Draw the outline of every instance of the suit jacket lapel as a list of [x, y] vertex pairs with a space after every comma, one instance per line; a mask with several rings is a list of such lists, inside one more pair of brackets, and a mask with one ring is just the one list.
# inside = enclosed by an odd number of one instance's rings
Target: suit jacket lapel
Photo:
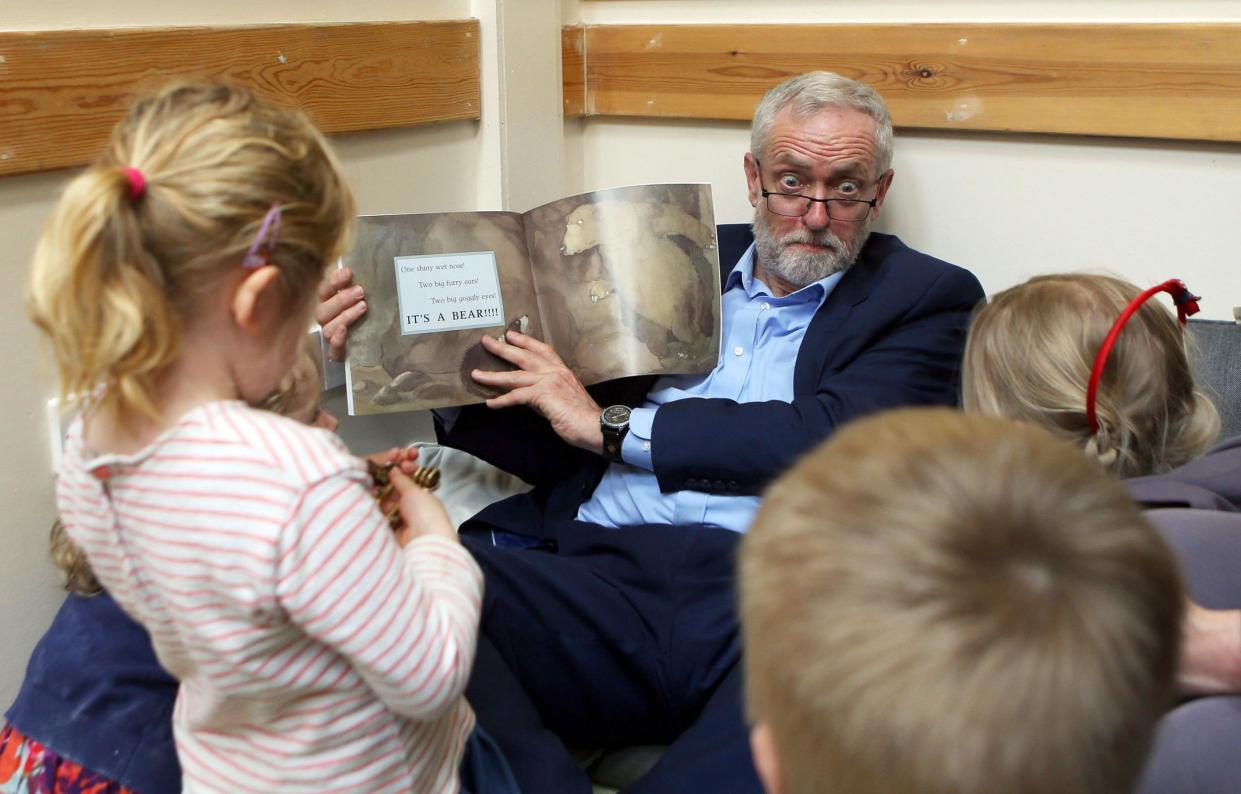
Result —
[[824, 364], [839, 346], [841, 341], [848, 338], [851, 326], [848, 320], [854, 309], [869, 298], [879, 273], [878, 263], [873, 255], [872, 236], [854, 264], [849, 268], [812, 319], [798, 352], [794, 377], [794, 394], [799, 395], [811, 393], [816, 390]]

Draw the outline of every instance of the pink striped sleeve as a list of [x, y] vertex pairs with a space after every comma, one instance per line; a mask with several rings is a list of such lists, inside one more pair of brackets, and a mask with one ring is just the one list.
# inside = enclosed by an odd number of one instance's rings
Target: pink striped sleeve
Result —
[[281, 531], [277, 571], [277, 597], [294, 624], [348, 659], [378, 697], [394, 712], [419, 720], [433, 719], [458, 702], [472, 666], [481, 607], [482, 575], [472, 557], [458, 544], [446, 538], [419, 538], [402, 552], [364, 485], [338, 474], [309, 486], [287, 525]]

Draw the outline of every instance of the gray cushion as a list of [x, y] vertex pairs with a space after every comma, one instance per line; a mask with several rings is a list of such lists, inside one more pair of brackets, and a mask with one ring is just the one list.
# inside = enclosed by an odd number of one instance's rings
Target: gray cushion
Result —
[[1190, 320], [1189, 325], [1189, 350], [1195, 377], [1203, 391], [1209, 395], [1219, 411], [1221, 422], [1221, 439], [1241, 435], [1241, 326], [1234, 322], [1207, 320]]

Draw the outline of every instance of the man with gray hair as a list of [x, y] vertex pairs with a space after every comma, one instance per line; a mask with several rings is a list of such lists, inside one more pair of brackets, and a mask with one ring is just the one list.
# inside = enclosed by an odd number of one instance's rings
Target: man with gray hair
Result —
[[[733, 566], [737, 543], [757, 509], [762, 488], [842, 423], [886, 408], [917, 404], [954, 404], [966, 325], [983, 292], [973, 275], [871, 230], [892, 182], [890, 119], [882, 99], [866, 85], [823, 71], [792, 78], [769, 91], [758, 107], [744, 168], [755, 213], [753, 227], [719, 227], [719, 249], [723, 275], [723, 354], [708, 375], [629, 379], [585, 389], [549, 345], [511, 330], [506, 343], [484, 336], [482, 345], [514, 366], [510, 372], [473, 372], [473, 377], [502, 395], [437, 422], [441, 440], [491, 461], [535, 485], [532, 491], [491, 505], [462, 526], [462, 538], [486, 574], [486, 597], [476, 671], [467, 694], [483, 726], [503, 749], [524, 791], [590, 794], [590, 782], [565, 748], [612, 748], [638, 744], [671, 744], [658, 763], [627, 792], [760, 792], [743, 719]], [[344, 270], [325, 281], [319, 318], [334, 357], [343, 354], [348, 327], [365, 309]]]

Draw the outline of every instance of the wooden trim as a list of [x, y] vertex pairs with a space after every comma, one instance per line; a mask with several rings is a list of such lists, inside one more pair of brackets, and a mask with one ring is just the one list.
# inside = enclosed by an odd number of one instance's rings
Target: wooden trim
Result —
[[202, 27], [20, 32], [0, 32], [0, 175], [49, 169], [90, 162], [104, 145], [112, 127], [134, 98], [172, 79], [218, 80], [246, 86], [274, 101], [303, 108], [326, 132], [358, 131], [480, 118], [479, 25], [477, 20], [320, 25], [298, 24], [239, 27]]
[[562, 28], [561, 44], [562, 77], [564, 112], [565, 117], [579, 117], [585, 115], [586, 91], [586, 70], [584, 28], [580, 26], [566, 26]]
[[1241, 23], [1197, 24], [930, 24], [608, 25], [586, 27], [586, 115], [748, 120], [761, 93], [787, 76], [814, 69], [826, 69], [871, 83], [885, 96], [897, 126], [912, 128], [1076, 134], [1241, 142]]

